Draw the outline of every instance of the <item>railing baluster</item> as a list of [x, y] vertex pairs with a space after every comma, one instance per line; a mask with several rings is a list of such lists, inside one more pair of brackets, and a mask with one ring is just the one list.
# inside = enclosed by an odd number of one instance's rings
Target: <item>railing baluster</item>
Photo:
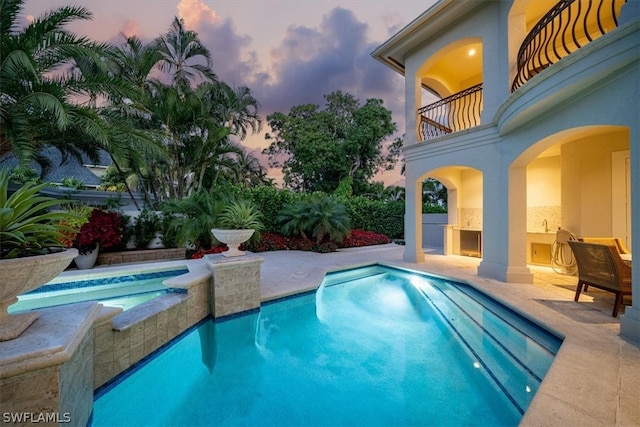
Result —
[[454, 132], [476, 126], [480, 124], [480, 115], [482, 107], [482, 84], [478, 84], [455, 94], [437, 101], [418, 110], [418, 117], [419, 121], [418, 132], [418, 140], [423, 141], [433, 139]]
[[[526, 37], [518, 53], [517, 62], [517, 71], [512, 86], [512, 91], [514, 91], [542, 70], [582, 47], [585, 39], [590, 42], [610, 31], [608, 27], [609, 23], [613, 22], [614, 28], [618, 26], [618, 15], [622, 6], [628, 0], [596, 0], [597, 8], [593, 4], [593, 0], [560, 0], [540, 20]], [[604, 11], [610, 6], [610, 16]], [[585, 1], [587, 6], [583, 8]]]

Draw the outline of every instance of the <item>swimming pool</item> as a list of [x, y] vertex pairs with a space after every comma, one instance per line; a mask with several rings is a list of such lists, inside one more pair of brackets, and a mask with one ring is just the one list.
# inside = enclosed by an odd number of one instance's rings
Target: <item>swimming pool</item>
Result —
[[259, 312], [215, 322], [208, 320], [96, 394], [93, 417], [93, 425], [365, 425], [517, 425], [539, 386], [562, 342], [558, 337], [467, 285], [423, 274], [376, 265], [327, 275], [318, 291], [263, 305]]
[[104, 306], [119, 307], [125, 310], [162, 295], [173, 290], [162, 284], [166, 279], [190, 272], [185, 266], [178, 266], [167, 269], [157, 268], [153, 270], [136, 270], [125, 272], [119, 269], [115, 271], [107, 270], [81, 274], [62, 274], [46, 284], [26, 294], [18, 296], [18, 301], [7, 309], [11, 313], [20, 311], [37, 309], [73, 303], [88, 301], [100, 301]]

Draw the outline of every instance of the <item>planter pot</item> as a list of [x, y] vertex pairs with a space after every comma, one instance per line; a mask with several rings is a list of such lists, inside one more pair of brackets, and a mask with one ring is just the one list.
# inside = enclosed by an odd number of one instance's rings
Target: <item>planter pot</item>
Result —
[[162, 236], [160, 233], [156, 233], [154, 238], [151, 240], [147, 246], [147, 249], [157, 249], [164, 248], [164, 246], [162, 240]]
[[76, 256], [74, 260], [76, 265], [80, 269], [89, 269], [93, 268], [96, 262], [99, 252], [99, 244], [94, 250], [88, 253], [84, 254], [80, 254]]
[[77, 249], [69, 249], [62, 252], [44, 255], [4, 260], [0, 260], [0, 277], [4, 277], [0, 292], [0, 341], [8, 341], [16, 338], [30, 326], [38, 317], [38, 313], [34, 311], [30, 312], [11, 314], [7, 312], [8, 307], [17, 301], [17, 296], [33, 290], [52, 280], [62, 272], [78, 254]]
[[250, 239], [255, 230], [251, 229], [230, 230], [222, 229], [212, 229], [211, 231], [214, 237], [219, 241], [226, 244], [230, 250], [221, 253], [223, 256], [228, 257], [240, 256], [246, 254], [238, 249], [239, 245]]

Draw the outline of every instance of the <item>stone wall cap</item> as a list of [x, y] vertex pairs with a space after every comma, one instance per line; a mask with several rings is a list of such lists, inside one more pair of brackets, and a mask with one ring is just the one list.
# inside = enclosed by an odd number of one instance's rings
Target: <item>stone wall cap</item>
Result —
[[9, 378], [14, 376], [44, 368], [60, 365], [71, 358], [75, 350], [85, 336], [92, 328], [95, 320], [99, 315], [102, 305], [96, 302], [87, 302], [62, 306], [52, 307], [39, 310], [40, 317], [26, 330], [18, 337], [10, 341], [0, 342], [0, 379]]

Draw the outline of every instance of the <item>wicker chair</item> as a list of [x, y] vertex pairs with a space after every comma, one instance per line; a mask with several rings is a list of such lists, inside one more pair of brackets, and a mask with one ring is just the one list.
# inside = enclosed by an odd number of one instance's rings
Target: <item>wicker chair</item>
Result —
[[624, 295], [631, 295], [632, 285], [631, 266], [623, 261], [618, 251], [618, 247], [598, 244], [575, 241], [568, 242], [573, 251], [578, 267], [578, 283], [574, 300], [578, 301], [581, 292], [584, 286], [585, 293], [588, 289], [588, 286], [593, 286], [606, 291], [613, 292], [616, 296], [612, 316], [617, 317]]

